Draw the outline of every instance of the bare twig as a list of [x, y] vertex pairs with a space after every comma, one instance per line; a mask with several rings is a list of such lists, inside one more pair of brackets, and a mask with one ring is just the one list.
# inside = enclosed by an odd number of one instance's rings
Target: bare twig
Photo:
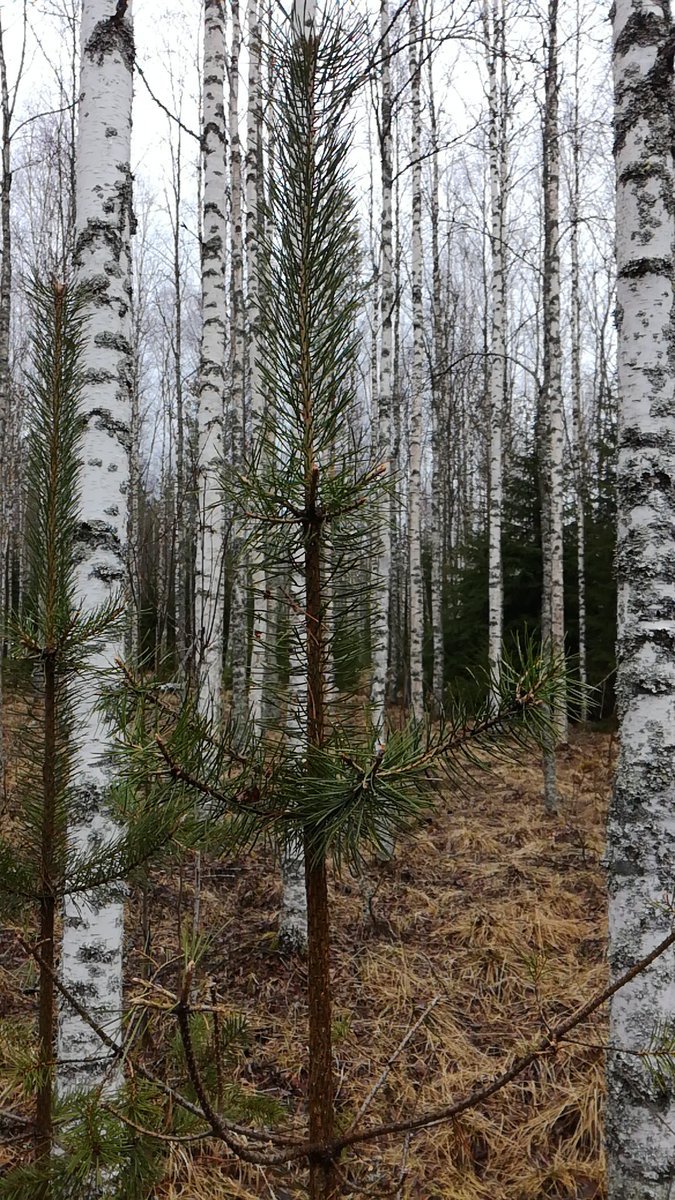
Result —
[[[569, 1017], [559, 1022], [529, 1050], [515, 1059], [509, 1067], [486, 1084], [475, 1088], [465, 1096], [448, 1105], [430, 1110], [413, 1119], [387, 1123], [365, 1130], [350, 1132], [334, 1141], [329, 1149], [331, 1153], [337, 1154], [347, 1147], [425, 1128], [452, 1120], [464, 1112], [477, 1107], [507, 1086], [540, 1057], [556, 1053], [559, 1043], [575, 1028], [583, 1022], [620, 990], [643, 972], [675, 943], [675, 929], [648, 954]], [[316, 1151], [317, 1147], [307, 1147], [307, 1153]]]
[[103, 1104], [102, 1110], [108, 1112], [125, 1125], [141, 1135], [156, 1140], [172, 1144], [179, 1143], [194, 1143], [214, 1138], [213, 1132], [210, 1128], [204, 1131], [181, 1135], [175, 1134], [168, 1134], [153, 1130], [136, 1123], [132, 1119], [109, 1104]]
[[201, 140], [200, 136], [182, 122], [180, 118], [174, 113], [155, 95], [148, 82], [144, 72], [137, 60], [134, 65], [136, 73], [139, 75], [150, 97], [157, 106], [174, 122], [178, 125], [181, 130], [201, 144]]
[[380, 1076], [373, 1086], [360, 1107], [350, 1127], [349, 1132], [353, 1131], [366, 1113], [375, 1097], [386, 1081], [391, 1069], [417, 1031], [443, 997], [437, 995], [427, 1006], [416, 1022], [410, 1027], [389, 1058]]

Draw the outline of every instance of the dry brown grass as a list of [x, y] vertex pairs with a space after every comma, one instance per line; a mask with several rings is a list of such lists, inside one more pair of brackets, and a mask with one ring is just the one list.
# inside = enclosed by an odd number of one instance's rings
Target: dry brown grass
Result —
[[[364, 919], [358, 883], [348, 876], [332, 880], [339, 1125], [346, 1129], [398, 1044], [435, 997], [438, 1002], [397, 1059], [369, 1109], [365, 1123], [408, 1117], [452, 1100], [498, 1072], [513, 1051], [524, 1047], [603, 985], [606, 926], [604, 880], [600, 864], [612, 749], [608, 735], [577, 733], [559, 760], [564, 807], [559, 817], [547, 819], [543, 810], [540, 769], [535, 761], [502, 766], [461, 795], [452, 794], [411, 844], [399, 847], [393, 863], [374, 867], [374, 919]], [[350, 1154], [344, 1161], [344, 1195], [359, 1198], [392, 1196], [405, 1200], [590, 1200], [603, 1194], [602, 1114], [604, 1013], [598, 1014], [552, 1057], [540, 1059], [528, 1072], [485, 1105], [448, 1124]], [[226, 1005], [249, 1015], [251, 1048], [239, 1072], [241, 1082], [283, 1100], [297, 1129], [303, 1129], [306, 1028], [304, 963], [279, 956], [273, 941], [279, 891], [274, 863], [261, 856], [204, 867], [202, 918], [213, 939], [204, 968]], [[306, 1194], [301, 1170], [291, 1177], [238, 1164], [211, 1141], [198, 1149], [182, 1145], [171, 1150], [157, 1198], [163, 1200], [289, 1200]], [[173, 985], [179, 926], [189, 925], [192, 894], [189, 869], [183, 879], [158, 879], [153, 898], [154, 963], [168, 961], [161, 982]], [[129, 919], [129, 973], [137, 973], [141, 963], [138, 913], [134, 907]]]

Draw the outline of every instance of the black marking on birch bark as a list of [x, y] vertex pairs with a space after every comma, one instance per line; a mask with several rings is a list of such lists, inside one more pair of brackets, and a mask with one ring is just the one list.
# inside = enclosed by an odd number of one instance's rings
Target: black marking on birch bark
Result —
[[662, 162], [641, 160], [626, 166], [618, 176], [618, 184], [626, 184], [632, 182], [647, 182], [655, 178], [662, 178], [667, 184], [670, 178], [669, 173]]
[[665, 455], [675, 454], [675, 434], [668, 430], [643, 430], [640, 426], [632, 425], [625, 425], [620, 431], [618, 443], [618, 450], [628, 449], [641, 450], [654, 449]]
[[97, 989], [95, 983], [90, 980], [78, 980], [69, 981], [69, 988], [77, 1000], [83, 1001], [91, 999], [94, 1000], [97, 998]]
[[[117, 555], [121, 555], [122, 547], [118, 533], [112, 525], [98, 520], [84, 521], [79, 524], [77, 542], [84, 550], [80, 560], [90, 556], [86, 551], [105, 550]], [[89, 788], [87, 794], [90, 803], [94, 798], [93, 789]], [[87, 811], [91, 811], [90, 807]]]
[[85, 379], [87, 384], [92, 385], [98, 385], [109, 384], [115, 382], [117, 378], [116, 373], [101, 369], [92, 369], [85, 372]]
[[204, 127], [201, 139], [201, 147], [203, 153], [208, 154], [213, 152], [214, 147], [209, 147], [209, 136], [214, 137], [221, 146], [226, 147], [226, 140], [218, 121], [210, 121]]
[[94, 345], [100, 347], [114, 350], [125, 355], [129, 355], [131, 351], [128, 340], [123, 334], [114, 334], [108, 331], [102, 331], [94, 337]]
[[[83, 254], [92, 246], [98, 246], [102, 243], [106, 245], [113, 261], [118, 264], [122, 253], [126, 251], [126, 243], [114, 224], [108, 221], [90, 219], [79, 235], [74, 250], [74, 264], [79, 267], [83, 266]], [[92, 294], [91, 299], [93, 304], [111, 303], [110, 299], [105, 296], [109, 285], [109, 278], [107, 272], [87, 278], [87, 282], [92, 286]], [[113, 201], [110, 206], [110, 211], [114, 211], [115, 205]]]
[[116, 138], [118, 135], [118, 130], [114, 127], [111, 126], [107, 127], [106, 126], [105, 135], [106, 138]]
[[117, 956], [117, 950], [108, 950], [103, 942], [98, 943], [94, 942], [83, 945], [78, 952], [77, 957], [78, 961], [86, 964], [107, 965], [111, 963]]
[[663, 40], [669, 31], [668, 22], [660, 19], [654, 12], [646, 12], [642, 9], [631, 14], [615, 43], [614, 50], [615, 57], [629, 52], [634, 46], [643, 46], [652, 45]]
[[650, 274], [670, 276], [672, 268], [672, 260], [668, 258], [652, 258], [646, 257], [632, 260], [624, 265], [618, 272], [619, 277], [625, 279], [642, 278]]
[[[223, 238], [218, 234], [202, 240], [202, 259], [207, 262], [218, 257], [222, 252]], [[209, 271], [209, 276], [218, 274], [222, 274], [219, 270]], [[213, 206], [214, 212], [218, 210]]]
[[[654, 534], [654, 527], [643, 531], [630, 530], [626, 533], [617, 549], [616, 560], [617, 574], [631, 580], [639, 579], [643, 582], [645, 593], [644, 609], [652, 620], [675, 618], [675, 599], [664, 596], [655, 596], [651, 605], [648, 604], [647, 586], [650, 580], [671, 584], [675, 584], [675, 564], [667, 566], [662, 563], [657, 566], [650, 561], [654, 555], [650, 553]], [[668, 523], [663, 523], [664, 534], [671, 534], [672, 530]], [[646, 547], [647, 555], [643, 553]]]
[[652, 464], [636, 464], [635, 474], [631, 477], [627, 476], [623, 482], [623, 502], [624, 508], [632, 509], [645, 502], [653, 503], [652, 497], [657, 493], [661, 492], [670, 499], [673, 491], [673, 482], [669, 475]]
[[124, 449], [130, 451], [131, 445], [129, 423], [115, 419], [107, 408], [94, 408], [89, 411], [88, 422], [93, 422], [96, 429], [101, 430], [116, 438]]
[[125, 217], [128, 222], [129, 235], [133, 236], [137, 230], [137, 222], [133, 206], [133, 186], [134, 178], [128, 163], [118, 163], [118, 170], [123, 178], [114, 185], [118, 194], [120, 216], [119, 225], [121, 242], [125, 242]]
[[[86, 923], [84, 919], [76, 910], [64, 916], [63, 921], [64, 928], [74, 929], [78, 929], [85, 925]], [[66, 896], [70, 895], [67, 886], [64, 892]]]
[[97, 23], [84, 49], [84, 54], [101, 67], [106, 57], [117, 52], [121, 58], [128, 71], [132, 71], [135, 59], [135, 51], [133, 33], [130, 23], [114, 15]]

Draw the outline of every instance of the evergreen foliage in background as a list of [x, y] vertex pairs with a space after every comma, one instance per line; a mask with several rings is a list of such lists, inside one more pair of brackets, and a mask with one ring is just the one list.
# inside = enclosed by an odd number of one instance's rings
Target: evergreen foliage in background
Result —
[[[517, 638], [540, 635], [542, 563], [539, 494], [536, 458], [531, 454], [513, 457], [505, 479], [502, 541], [504, 569], [504, 636], [507, 647]], [[614, 710], [614, 675], [616, 627], [616, 587], [614, 571], [615, 526], [615, 500], [610, 477], [586, 515], [588, 683], [594, 690], [590, 697], [590, 719], [610, 718]], [[487, 615], [488, 547], [487, 532], [482, 530], [473, 536], [465, 548], [463, 563], [446, 589], [444, 611], [445, 666], [446, 684], [468, 696], [476, 692], [470, 673], [487, 666]], [[565, 606], [567, 625], [567, 649], [573, 673], [578, 644], [578, 609], [576, 523], [569, 520], [565, 526]]]

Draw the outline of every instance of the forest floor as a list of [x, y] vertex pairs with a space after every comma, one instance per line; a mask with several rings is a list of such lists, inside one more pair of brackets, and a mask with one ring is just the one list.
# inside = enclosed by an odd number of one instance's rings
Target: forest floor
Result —
[[[513, 1057], [605, 985], [606, 895], [601, 858], [615, 744], [610, 734], [573, 730], [570, 745], [559, 753], [560, 815], [548, 818], [543, 811], [541, 769], [535, 759], [503, 764], [459, 792], [448, 793], [414, 839], [399, 846], [391, 863], [371, 866], [372, 910], [364, 914], [360, 885], [348, 873], [332, 879], [334, 1011], [340, 1128], [348, 1128], [377, 1081], [381, 1081], [363, 1123], [411, 1117], [462, 1096], [498, 1073]], [[590, 1200], [605, 1194], [602, 1136], [604, 1009], [486, 1103], [450, 1123], [351, 1154], [343, 1160], [344, 1196], [405, 1200]], [[261, 853], [225, 862], [202, 864], [201, 925], [210, 937], [201, 965], [203, 1000], [208, 1000], [212, 980], [220, 1004], [246, 1018], [247, 1046], [226, 1065], [243, 1090], [279, 1101], [301, 1132], [306, 1071], [306, 971], [302, 960], [278, 953], [275, 935], [280, 889], [274, 861]], [[180, 1143], [169, 1150], [156, 1200], [286, 1200], [307, 1195], [302, 1175], [238, 1164], [218, 1142]], [[127, 924], [128, 975], [137, 977], [149, 966], [162, 986], [175, 990], [183, 954], [180, 943], [192, 920], [192, 867], [180, 873], [153, 877], [149, 909], [152, 945], [144, 956], [139, 897], [132, 902]], [[34, 1020], [34, 1002], [14, 943], [0, 939], [0, 1032]], [[1, 1115], [26, 1106], [0, 1075], [0, 1173], [27, 1150]], [[151, 1041], [146, 1054], [157, 1061], [159, 1041]]]

